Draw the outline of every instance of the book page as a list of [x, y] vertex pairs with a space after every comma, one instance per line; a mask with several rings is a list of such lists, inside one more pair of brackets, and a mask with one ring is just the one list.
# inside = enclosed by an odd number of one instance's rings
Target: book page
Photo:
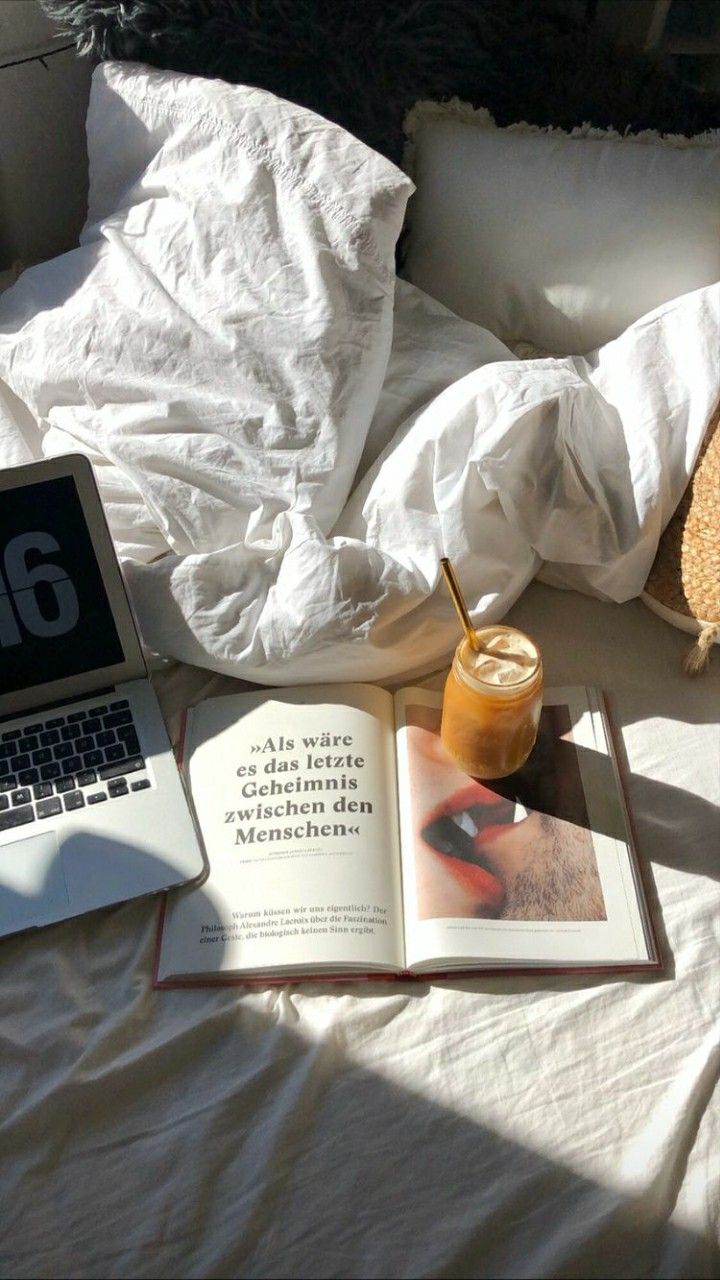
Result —
[[641, 964], [654, 959], [650, 932], [599, 702], [595, 691], [578, 688], [546, 691], [537, 742], [526, 764], [509, 778], [484, 782], [462, 773], [445, 752], [439, 736], [443, 694], [420, 689], [402, 690], [396, 697], [397, 746], [407, 963], [413, 969]]
[[234, 695], [208, 700], [189, 712], [185, 751], [191, 793], [210, 864], [209, 878], [202, 885], [178, 891], [168, 897], [157, 976], [252, 974], [313, 970], [338, 972], [345, 967], [386, 970], [403, 967], [403, 947], [392, 696], [370, 685], [318, 686]]

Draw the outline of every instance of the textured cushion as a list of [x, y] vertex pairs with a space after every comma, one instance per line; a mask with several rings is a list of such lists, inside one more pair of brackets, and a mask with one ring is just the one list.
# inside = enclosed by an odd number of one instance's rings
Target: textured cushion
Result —
[[588, 118], [603, 127], [696, 134], [717, 124], [720, 114], [720, 93], [699, 92], [677, 77], [669, 57], [613, 45], [590, 16], [586, 0], [413, 0], [409, 4], [380, 0], [254, 0], [38, 0], [65, 39], [75, 39], [79, 52], [101, 59], [134, 60], [156, 67], [262, 87], [322, 114], [399, 163], [403, 146], [402, 120], [418, 99], [444, 100], [454, 95], [488, 107], [500, 124], [521, 120], [567, 128]]
[[529, 342], [556, 353], [584, 353], [618, 336], [631, 323], [665, 301], [720, 280], [720, 132], [689, 140], [646, 134], [623, 136], [584, 127], [568, 133], [519, 125], [499, 129], [488, 113], [455, 101], [447, 104], [419, 103], [408, 116], [407, 167], [418, 187], [410, 203], [404, 275], [463, 317], [488, 328], [506, 343]]

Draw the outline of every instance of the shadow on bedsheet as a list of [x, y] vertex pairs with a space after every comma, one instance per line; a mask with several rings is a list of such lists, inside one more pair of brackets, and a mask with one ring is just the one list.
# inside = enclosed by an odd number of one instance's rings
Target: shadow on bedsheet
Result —
[[[462, 1028], [456, 1016], [434, 1026], [414, 1020], [419, 1012], [406, 987], [395, 987], [386, 1010], [348, 1003], [358, 988], [340, 987], [331, 1017], [325, 988], [304, 986], [300, 1002], [291, 990], [144, 992], [115, 962], [103, 977], [92, 964], [87, 981], [69, 992], [59, 966], [47, 975], [54, 1016], [42, 1027], [43, 1057], [15, 1090], [4, 1088], [4, 1193], [12, 1207], [0, 1235], [0, 1272], [3, 1276], [280, 1277], [715, 1277], [720, 1255], [712, 1236], [671, 1220], [715, 1076], [700, 1072], [682, 1107], [666, 1110], [667, 1089], [657, 1099], [657, 1130], [623, 1109], [624, 1081], [587, 1066], [594, 1049], [575, 1013], [575, 1036], [557, 1042], [555, 1021], [536, 1006], [500, 1022], [497, 992], [490, 1008], [480, 995], [476, 1024]], [[37, 1042], [38, 1014], [30, 1002], [13, 1016], [13, 1053], [0, 1070], [8, 1082], [16, 1052]], [[118, 934], [144, 934], [147, 950], [152, 928], [135, 903], [117, 912]], [[624, 1072], [643, 1062], [646, 1048], [629, 1038]], [[710, 1201], [697, 1190], [688, 1211], [711, 1216]], [[478, 1035], [488, 1037], [481, 1060], [474, 1046]], [[615, 1163], [605, 1157], [608, 1144], [618, 1147]], [[38, 978], [37, 955], [26, 976]], [[578, 1171], [604, 1169], [601, 1178]]]
[[[678, 1116], [672, 1155], [653, 1173], [650, 1149], [635, 1175], [644, 1190], [635, 1196], [579, 1173], [570, 1164], [543, 1154], [543, 1145], [573, 1144], [572, 1125], [562, 1123], [568, 1099], [576, 1092], [573, 1077], [545, 1071], [539, 1053], [534, 1082], [511, 1070], [513, 1033], [498, 1039], [508, 1076], [499, 1118], [495, 1094], [495, 1123], [479, 1124], [423, 1095], [426, 1075], [463, 1069], [457, 1041], [444, 1041], [417, 1058], [415, 1083], [404, 1089], [389, 1079], [396, 1067], [402, 1080], [413, 1036], [399, 1036], [386, 1065], [376, 1074], [336, 1050], [347, 1041], [340, 1019], [323, 1044], [307, 1044], [285, 1031], [274, 1050], [279, 1061], [267, 1073], [267, 1096], [262, 1110], [268, 1122], [278, 1099], [289, 1152], [278, 1141], [254, 1202], [252, 1247], [221, 1261], [221, 1268], [237, 1266], [243, 1275], [344, 1276], [533, 1277], [718, 1275], [720, 1251], [698, 1233], [668, 1221], [681, 1187], [696, 1130], [695, 1118]], [[547, 1111], [545, 1137], [526, 1144], [503, 1134], [524, 1131], [523, 1113], [540, 1078]], [[266, 1020], [251, 1013], [242, 1023], [261, 1040], [269, 1033]], [[238, 1098], [234, 1118], [238, 1132], [248, 1107]], [[587, 1143], [604, 1146], [608, 1136], [590, 1132]], [[702, 1101], [709, 1102], [715, 1079], [706, 1079]], [[472, 1110], [478, 1089], [472, 1083], [465, 1097]], [[634, 1163], [629, 1142], [623, 1153], [630, 1168]], [[628, 1174], [618, 1166], [618, 1187]], [[272, 1203], [278, 1191], [286, 1207]], [[531, 1100], [526, 1117], [533, 1127]], [[296, 1097], [303, 1119], [294, 1112]], [[264, 1091], [257, 1081], [256, 1098]]]
[[[608, 979], [575, 975], [443, 982], [444, 996], [427, 984], [375, 983], [219, 990], [153, 991], [149, 985], [156, 912], [147, 901], [133, 902], [1, 944], [6, 1011], [0, 1074], [4, 1198], [12, 1207], [0, 1233], [0, 1276], [33, 1276], [324, 1277], [716, 1277], [720, 1254], [709, 1222], [703, 1231], [684, 1225], [678, 1203], [690, 1214], [710, 1216], [711, 1200], [684, 1184], [718, 1074], [717, 1054], [698, 1064], [679, 1095], [661, 1052], [648, 1069], [648, 1046], [629, 1029], [621, 1067], [603, 1043], [603, 1003], [562, 1005], [557, 997], [602, 986]], [[613, 985], [649, 980], [631, 974]], [[607, 1160], [607, 1144], [617, 1146], [617, 1160]], [[219, 920], [207, 898], [207, 920]]]

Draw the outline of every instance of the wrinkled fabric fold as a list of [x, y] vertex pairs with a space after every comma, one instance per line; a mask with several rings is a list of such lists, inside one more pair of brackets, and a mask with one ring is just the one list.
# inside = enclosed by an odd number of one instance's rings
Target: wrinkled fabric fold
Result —
[[305, 680], [402, 678], [438, 665], [453, 647], [457, 624], [437, 571], [441, 555], [452, 557], [476, 621], [501, 618], [533, 577], [621, 602], [641, 592], [661, 534], [690, 477], [710, 415], [720, 396], [720, 284], [664, 304], [589, 357], [519, 361], [493, 336], [394, 276], [394, 249], [412, 184], [399, 170], [336, 125], [263, 91], [125, 64], [104, 63], [95, 71], [88, 117], [91, 198], [79, 249], [25, 272], [0, 300], [0, 464], [78, 451], [91, 458], [147, 646], [157, 653], [261, 683], [291, 684]]

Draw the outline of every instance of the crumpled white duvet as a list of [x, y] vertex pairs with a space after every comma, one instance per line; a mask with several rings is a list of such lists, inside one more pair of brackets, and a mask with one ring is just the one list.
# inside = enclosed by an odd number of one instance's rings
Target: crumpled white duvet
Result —
[[26, 271], [0, 301], [0, 466], [78, 450], [91, 457], [147, 645], [159, 653], [259, 682], [400, 678], [438, 664], [455, 642], [457, 625], [438, 577], [440, 555], [452, 557], [476, 619], [500, 618], [534, 576], [622, 602], [642, 590], [661, 532], [686, 486], [720, 390], [720, 284], [667, 303], [589, 357], [518, 361], [498, 340], [394, 277], [394, 252], [412, 185], [399, 170], [334, 124], [260, 90], [124, 64], [104, 63], [94, 73], [88, 120], [90, 207], [78, 250]]

